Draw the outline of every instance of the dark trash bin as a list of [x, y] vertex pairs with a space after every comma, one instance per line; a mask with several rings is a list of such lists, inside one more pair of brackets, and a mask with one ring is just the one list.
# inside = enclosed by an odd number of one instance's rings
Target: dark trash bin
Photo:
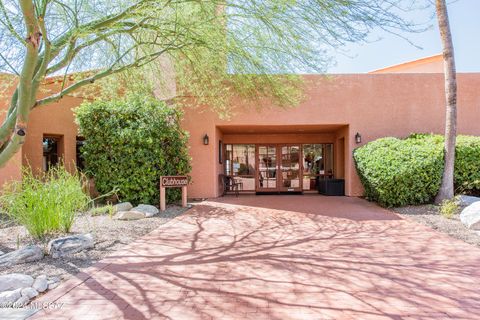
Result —
[[345, 180], [343, 179], [319, 179], [318, 188], [318, 192], [321, 194], [331, 196], [343, 196], [345, 195], [344, 191], [345, 187]]

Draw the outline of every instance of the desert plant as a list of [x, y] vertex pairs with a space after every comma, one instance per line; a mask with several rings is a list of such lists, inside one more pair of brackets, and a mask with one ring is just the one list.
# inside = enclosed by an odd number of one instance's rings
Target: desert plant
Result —
[[440, 206], [440, 207], [439, 211], [441, 215], [449, 219], [453, 218], [454, 215], [458, 213], [459, 209], [458, 198], [454, 197], [455, 198], [443, 200]]
[[18, 223], [24, 226], [33, 237], [42, 239], [45, 235], [58, 232], [69, 232], [73, 224], [76, 212], [86, 207], [89, 201], [88, 196], [83, 192], [80, 176], [76, 173], [71, 173], [66, 170], [64, 166], [61, 165], [56, 167], [50, 168], [48, 172], [35, 176], [29, 167], [24, 169], [22, 181], [17, 181], [11, 182], [5, 185], [2, 196], [0, 198], [0, 204], [10, 217]]
[[[75, 110], [81, 134], [85, 137], [85, 144], [82, 148], [82, 153], [85, 160], [85, 174], [94, 178], [96, 188], [101, 193], [106, 193], [116, 189], [116, 194], [121, 201], [128, 201], [134, 204], [143, 203], [156, 204], [159, 200], [159, 181], [161, 175], [181, 175], [188, 174], [190, 170], [190, 158], [188, 154], [187, 143], [188, 135], [179, 127], [179, 119], [181, 115], [177, 108], [168, 105], [152, 97], [138, 94], [129, 95], [122, 99], [89, 103], [85, 103]], [[167, 193], [167, 201], [172, 201], [178, 199], [178, 189], [170, 189]]]

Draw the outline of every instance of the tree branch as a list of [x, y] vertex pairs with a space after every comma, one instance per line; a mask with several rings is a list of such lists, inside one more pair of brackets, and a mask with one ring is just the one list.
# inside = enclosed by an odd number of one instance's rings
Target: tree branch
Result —
[[[138, 59], [132, 63], [128, 64], [114, 70], [115, 63], [109, 68], [92, 76], [85, 79], [79, 81], [65, 88], [58, 93], [44, 98], [39, 100], [35, 103], [34, 107], [36, 107], [55, 102], [59, 101], [63, 96], [68, 94], [86, 85], [94, 83], [96, 81], [106, 77], [110, 75], [122, 72], [128, 69], [142, 66], [152, 61], [173, 48], [166, 48], [159, 51], [142, 57]], [[120, 61], [123, 56], [122, 56], [116, 61]], [[174, 47], [177, 49], [183, 47], [182, 46], [178, 47]]]

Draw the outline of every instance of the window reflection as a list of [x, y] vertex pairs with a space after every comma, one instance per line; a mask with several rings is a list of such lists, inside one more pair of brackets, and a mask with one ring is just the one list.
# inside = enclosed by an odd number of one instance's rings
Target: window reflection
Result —
[[276, 165], [277, 167], [276, 152], [276, 146], [259, 146], [258, 152], [259, 162], [259, 169], [258, 182], [260, 188], [276, 188], [277, 186]]
[[[303, 184], [303, 190], [316, 190], [318, 184], [321, 179], [329, 179], [334, 177], [334, 165], [333, 144], [265, 145], [257, 145], [258, 149], [256, 154], [256, 145], [252, 144], [225, 144], [225, 174], [234, 177], [236, 181], [241, 183], [241, 190], [250, 191], [256, 190], [255, 183], [261, 189], [290, 189], [300, 188]], [[256, 165], [258, 165], [258, 172], [256, 172]]]
[[45, 137], [44, 135], [42, 143], [43, 147], [43, 171], [48, 171], [51, 167], [56, 166], [59, 162], [59, 150], [60, 138], [58, 137]]
[[255, 145], [243, 144], [227, 144], [225, 147], [225, 175], [235, 176], [236, 181], [241, 182], [242, 190], [250, 191], [255, 190]]
[[303, 144], [303, 175], [304, 173], [303, 182], [303, 190], [316, 190], [320, 179], [324, 179], [333, 178], [333, 144]]
[[283, 146], [281, 150], [282, 160], [281, 158], [281, 163], [282, 179], [283, 187], [290, 189], [291, 188], [300, 188], [300, 179], [299, 175], [300, 169], [300, 147], [297, 145], [292, 145], [290, 146]]

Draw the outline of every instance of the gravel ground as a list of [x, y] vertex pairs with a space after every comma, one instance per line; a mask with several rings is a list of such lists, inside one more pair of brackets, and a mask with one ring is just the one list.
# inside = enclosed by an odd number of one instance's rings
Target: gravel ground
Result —
[[[72, 229], [72, 233], [92, 233], [94, 237], [95, 245], [94, 249], [78, 253], [68, 258], [56, 259], [45, 256], [42, 260], [32, 263], [21, 264], [10, 267], [0, 267], [0, 274], [14, 273], [24, 273], [35, 277], [41, 274], [45, 274], [48, 276], [56, 276], [65, 280], [79, 272], [80, 270], [90, 266], [110, 253], [116, 250], [138, 238], [148, 233], [160, 225], [185, 212], [185, 208], [177, 206], [169, 206], [166, 211], [150, 218], [128, 221], [113, 220], [109, 215], [90, 216], [89, 214], [79, 215], [76, 219]], [[9, 252], [28, 244], [35, 243], [46, 248], [48, 240], [41, 242], [35, 242], [28, 234], [24, 227], [14, 225], [4, 217], [0, 217], [0, 251]]]
[[410, 206], [392, 209], [393, 211], [405, 217], [407, 217], [441, 232], [445, 233], [452, 237], [473, 245], [480, 246], [480, 233], [466, 228], [460, 221], [459, 213], [457, 214], [451, 219], [446, 218], [439, 214], [439, 207], [432, 205], [422, 205], [420, 206]]

